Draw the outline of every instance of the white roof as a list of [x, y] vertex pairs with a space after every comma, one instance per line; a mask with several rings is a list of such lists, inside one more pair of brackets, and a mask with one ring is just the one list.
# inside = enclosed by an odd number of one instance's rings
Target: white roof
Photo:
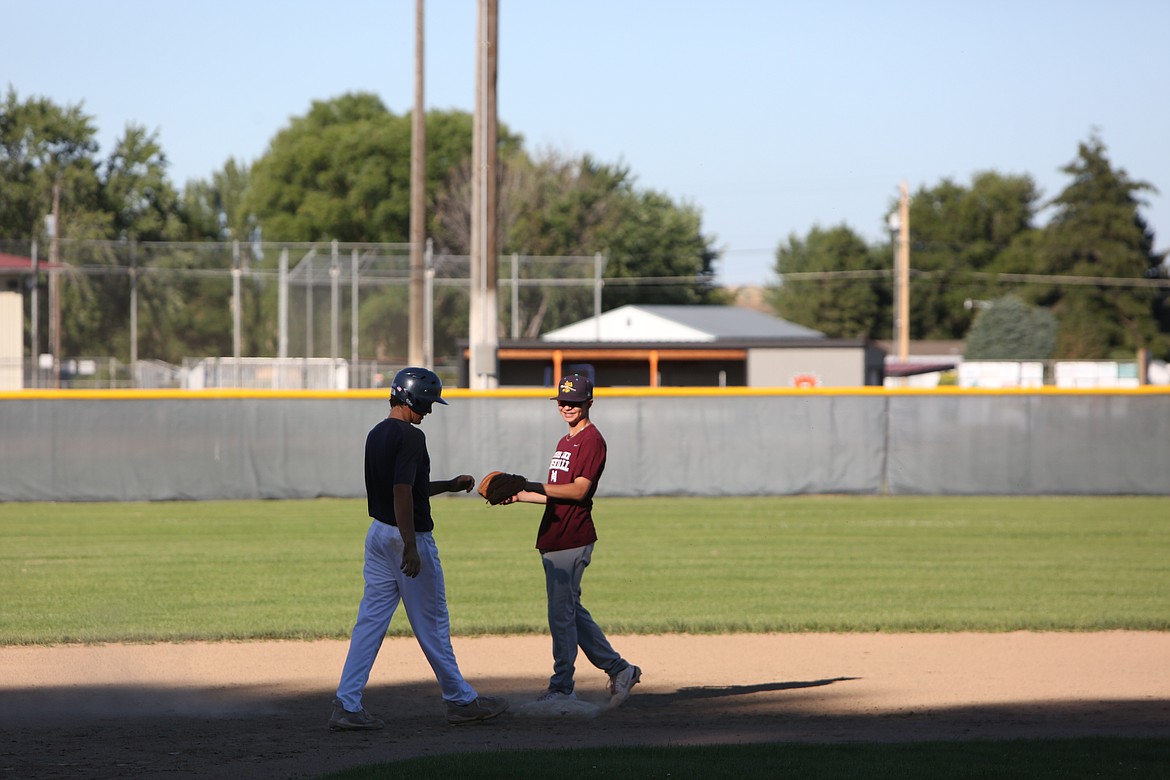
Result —
[[824, 338], [823, 333], [764, 313], [737, 306], [677, 305], [627, 305], [543, 334], [541, 340], [555, 342], [680, 342], [695, 343], [742, 339], [793, 339]]

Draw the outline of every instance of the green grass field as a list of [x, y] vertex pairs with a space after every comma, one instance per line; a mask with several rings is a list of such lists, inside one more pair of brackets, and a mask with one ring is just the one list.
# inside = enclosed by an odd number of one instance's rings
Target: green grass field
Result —
[[[1170, 497], [907, 498], [834, 496], [718, 499], [678, 498], [604, 499], [597, 506], [601, 538], [586, 585], [588, 602], [612, 633], [814, 631], [1170, 630]], [[111, 641], [348, 637], [362, 588], [361, 555], [367, 519], [363, 500], [61, 504], [0, 504], [0, 645]], [[1170, 762], [1170, 740], [1076, 740], [886, 745], [768, 745], [454, 754], [379, 765], [332, 776], [351, 779], [451, 777], [499, 778], [543, 775], [554, 761], [558, 776], [627, 778], [785, 776], [809, 778], [1064, 777], [1161, 778]], [[434, 502], [455, 634], [545, 632], [543, 578], [534, 543], [537, 507], [488, 507], [475, 499], [442, 497]], [[407, 621], [398, 619], [390, 633], [408, 633]]]
[[[1170, 630], [1170, 497], [899, 498], [835, 497], [603, 499], [597, 511], [601, 537], [586, 584], [588, 601], [612, 633], [818, 631]], [[368, 522], [364, 500], [0, 504], [0, 644], [211, 639], [347, 637], [361, 592], [361, 547]], [[455, 634], [544, 633], [543, 574], [533, 544], [539, 508], [525, 505], [492, 508], [475, 499], [442, 497], [434, 505]], [[392, 634], [410, 631], [403, 619], [391, 625]]]

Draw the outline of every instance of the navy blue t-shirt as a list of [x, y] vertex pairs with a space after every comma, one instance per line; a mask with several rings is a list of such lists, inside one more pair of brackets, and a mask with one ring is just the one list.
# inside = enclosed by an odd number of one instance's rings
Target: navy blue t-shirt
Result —
[[407, 422], [393, 418], [386, 418], [375, 426], [367, 436], [365, 451], [365, 479], [369, 514], [372, 518], [395, 526], [399, 524], [395, 514], [393, 497], [395, 484], [408, 484], [412, 487], [415, 532], [428, 532], [433, 530], [429, 499], [430, 461], [423, 432]]

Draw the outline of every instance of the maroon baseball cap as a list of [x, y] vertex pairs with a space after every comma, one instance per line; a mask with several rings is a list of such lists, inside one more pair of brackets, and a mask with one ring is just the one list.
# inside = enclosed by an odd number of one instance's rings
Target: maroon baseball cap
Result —
[[562, 378], [560, 382], [557, 395], [551, 399], [573, 403], [582, 403], [593, 399], [593, 383], [586, 377], [579, 374], [572, 374]]

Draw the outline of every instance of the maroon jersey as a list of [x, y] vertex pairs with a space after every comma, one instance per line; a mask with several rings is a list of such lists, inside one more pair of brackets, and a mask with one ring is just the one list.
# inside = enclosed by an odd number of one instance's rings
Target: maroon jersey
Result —
[[591, 424], [575, 436], [564, 435], [559, 442], [550, 464], [547, 483], [561, 485], [571, 484], [577, 477], [586, 477], [591, 483], [589, 493], [578, 502], [548, 497], [538, 533], [536, 547], [542, 551], [555, 551], [584, 546], [596, 542], [597, 536], [591, 514], [592, 500], [606, 463], [607, 448], [605, 440], [595, 425]]

